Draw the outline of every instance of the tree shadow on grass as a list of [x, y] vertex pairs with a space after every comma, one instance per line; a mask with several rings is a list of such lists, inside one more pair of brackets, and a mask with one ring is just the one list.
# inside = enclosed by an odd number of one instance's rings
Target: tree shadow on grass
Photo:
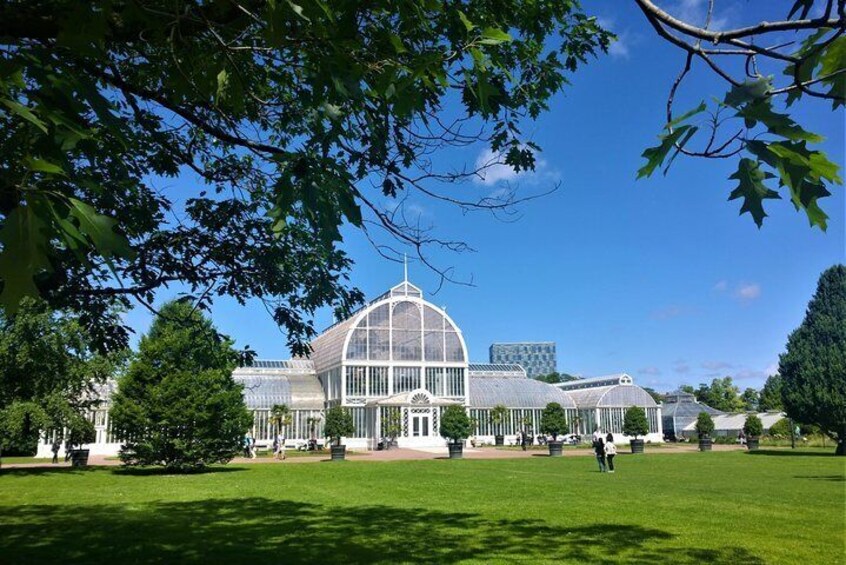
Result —
[[85, 473], [103, 469], [103, 467], [97, 467], [93, 466], [85, 467], [58, 466], [50, 467], [41, 466], [37, 467], [22, 467], [10, 468], [5, 466], [0, 469], [0, 477], [7, 476], [35, 476], [55, 474], [72, 475]]
[[754, 456], [775, 456], [798, 457], [837, 457], [833, 447], [830, 452], [826, 451], [809, 451], [786, 449], [777, 450], [773, 449], [761, 449], [754, 451], [748, 451], [747, 454]]
[[155, 502], [136, 505], [57, 506], [25, 505], [4, 508], [4, 518], [0, 523], [0, 556], [9, 563], [56, 562], [143, 562], [180, 563], [191, 562], [310, 563], [390, 563], [405, 562], [454, 563], [466, 560], [534, 563], [544, 561], [595, 564], [621, 561], [644, 565], [659, 562], [733, 564], [760, 564], [764, 561], [742, 547], [724, 547], [717, 549], [681, 547], [667, 531], [624, 524], [597, 524], [572, 527], [552, 526], [540, 520], [490, 519], [475, 513], [434, 511], [424, 508], [399, 508], [388, 506], [331, 506], [258, 498], [222, 499], [187, 502]]
[[236, 472], [246, 471], [241, 467], [217, 466], [212, 466], [201, 469], [181, 471], [177, 471], [169, 470], [163, 467], [124, 467], [112, 468], [111, 472], [116, 475], [129, 476], [145, 476], [182, 475], [199, 475]]
[[124, 467], [96, 466], [74, 467], [68, 466], [0, 468], [0, 476], [36, 476], [54, 474], [72, 475], [106, 470], [116, 475], [131, 476], [189, 475], [223, 473], [244, 471], [245, 468], [221, 466], [208, 467], [201, 470], [182, 472], [169, 471], [161, 467]]

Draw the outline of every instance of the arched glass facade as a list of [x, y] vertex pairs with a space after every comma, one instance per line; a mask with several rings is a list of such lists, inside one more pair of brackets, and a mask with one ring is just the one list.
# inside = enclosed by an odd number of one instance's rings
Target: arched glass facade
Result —
[[436, 437], [439, 432], [437, 425], [441, 406], [448, 404], [467, 405], [468, 374], [467, 351], [461, 331], [443, 310], [423, 299], [421, 291], [409, 282], [402, 282], [347, 319], [337, 323], [319, 336], [312, 344], [316, 372], [327, 393], [327, 405], [343, 405], [350, 409], [357, 424], [357, 437], [373, 439], [380, 436], [388, 412], [394, 413], [406, 394], [423, 390], [434, 399], [434, 405], [425, 407], [399, 407], [403, 433], [407, 431], [410, 437]]

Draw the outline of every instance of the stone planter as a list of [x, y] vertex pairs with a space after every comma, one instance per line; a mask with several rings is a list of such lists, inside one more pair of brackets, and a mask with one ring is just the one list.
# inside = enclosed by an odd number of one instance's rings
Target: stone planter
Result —
[[83, 467], [87, 466], [90, 450], [86, 449], [78, 449], [71, 452], [71, 465], [74, 467]]
[[344, 445], [333, 445], [330, 447], [331, 451], [331, 461], [341, 461], [345, 460], [346, 446]]
[[563, 442], [559, 441], [551, 441], [548, 443], [549, 455], [551, 457], [558, 457], [562, 456], [563, 452]]
[[449, 458], [452, 459], [463, 459], [463, 443], [459, 442], [448, 442]]
[[630, 441], [631, 453], [636, 454], [642, 454], [644, 451], [644, 440], [640, 439], [633, 439]]
[[495, 435], [495, 446], [504, 446], [504, 436], [502, 435]]
[[747, 446], [748, 451], [757, 451], [759, 448], [759, 438], [747, 438], [746, 442]]
[[712, 439], [709, 437], [703, 437], [699, 439], [699, 450], [703, 452], [712, 450]]

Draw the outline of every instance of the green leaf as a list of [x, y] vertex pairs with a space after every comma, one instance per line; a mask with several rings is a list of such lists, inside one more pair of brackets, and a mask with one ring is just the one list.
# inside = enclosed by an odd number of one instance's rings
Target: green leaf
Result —
[[48, 257], [49, 239], [47, 227], [35, 206], [25, 205], [14, 208], [7, 214], [0, 232], [0, 242], [3, 246], [0, 256], [0, 278], [3, 282], [3, 288], [0, 294], [0, 301], [8, 312], [15, 312], [20, 301], [24, 296], [38, 296], [39, 292], [32, 278], [44, 271], [53, 271]]
[[296, 14], [305, 21], [310, 23], [312, 21], [308, 17], [304, 15], [303, 11], [303, 7], [295, 3], [290, 0], [287, 0], [287, 3]]
[[823, 152], [807, 150], [804, 142], [791, 142], [787, 141], [768, 144], [760, 141], [751, 141], [746, 144], [749, 151], [777, 170], [782, 184], [790, 189], [792, 201], [797, 210], [804, 210], [812, 226], [816, 225], [825, 231], [827, 216], [818, 205], [818, 200], [831, 194], [822, 182], [826, 180], [835, 183], [843, 183], [838, 174], [839, 167], [830, 161]]
[[771, 87], [772, 83], [772, 77], [760, 77], [760, 78], [747, 80], [739, 86], [733, 86], [724, 99], [724, 103], [729, 106], [737, 108], [743, 104], [764, 97]]
[[3, 98], [5, 99], [0, 99], [0, 102], [9, 108], [12, 112], [25, 119], [40, 129], [43, 133], [49, 133], [46, 124], [42, 121], [27, 107], [15, 101]]
[[691, 110], [672, 120], [668, 125], [668, 129], [677, 125], [685, 121], [693, 116], [705, 111], [706, 107], [704, 100], [703, 99], [697, 107]]
[[217, 84], [216, 97], [218, 101], [222, 100], [227, 90], [229, 83], [229, 75], [226, 69], [222, 69], [217, 75]]
[[759, 99], [741, 107], [736, 115], [744, 118], [748, 128], [752, 128], [759, 122], [765, 125], [771, 133], [795, 141], [803, 140], [815, 143], [823, 141], [823, 137], [805, 130], [791, 119], [789, 115], [772, 111], [771, 99]]
[[487, 45], [495, 45], [512, 41], [511, 35], [506, 32], [494, 27], [487, 27], [482, 31], [480, 43]]
[[465, 27], [468, 32], [472, 31], [476, 27], [467, 17], [462, 11], [459, 10], [457, 11], [459, 18]]
[[27, 157], [23, 159], [24, 165], [31, 171], [60, 175], [66, 175], [65, 171], [59, 166], [50, 162], [40, 158]]
[[641, 156], [647, 159], [647, 163], [640, 168], [636, 178], [649, 177], [657, 167], [661, 166], [669, 153], [675, 146], [678, 142], [680, 148], [687, 142], [698, 129], [693, 126], [685, 125], [677, 128], [670, 133], [660, 135], [661, 143], [657, 146], [646, 149]]
[[[825, 50], [821, 57], [822, 66], [820, 72], [821, 76], [832, 74], [846, 68], [846, 37], [842, 36], [832, 42]], [[822, 82], [831, 86], [828, 94], [835, 97], [833, 101], [833, 109], [846, 104], [846, 78], [841, 74], [822, 81]]]
[[134, 253], [125, 237], [117, 233], [113, 229], [118, 222], [112, 218], [98, 213], [88, 204], [73, 198], [69, 198], [70, 210], [70, 216], [76, 219], [79, 225], [79, 231], [90, 239], [94, 247], [99, 254], [107, 259], [115, 255], [126, 258], [132, 258]]
[[401, 54], [407, 52], [407, 50], [404, 46], [401, 39], [398, 35], [394, 34], [390, 34], [389, 38], [392, 45], [394, 49], [397, 54]]
[[742, 158], [739, 163], [737, 172], [730, 176], [729, 180], [737, 180], [739, 184], [729, 195], [728, 201], [742, 198], [744, 201], [740, 209], [740, 214], [750, 213], [758, 227], [762, 226], [763, 220], [767, 215], [763, 208], [763, 199], [780, 199], [779, 193], [765, 186], [763, 181], [776, 177], [772, 174], [761, 170], [759, 161], [746, 158]]

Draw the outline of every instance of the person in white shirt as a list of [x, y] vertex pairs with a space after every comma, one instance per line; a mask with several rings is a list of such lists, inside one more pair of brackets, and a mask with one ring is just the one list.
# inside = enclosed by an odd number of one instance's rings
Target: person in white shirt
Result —
[[617, 452], [615, 444], [613, 443], [614, 439], [612, 434], [608, 432], [606, 439], [604, 447], [607, 463], [609, 473], [614, 473], [614, 458]]
[[276, 447], [276, 451], [275, 455], [277, 460], [286, 460], [286, 455], [285, 438], [281, 433], [277, 435], [275, 441]]

